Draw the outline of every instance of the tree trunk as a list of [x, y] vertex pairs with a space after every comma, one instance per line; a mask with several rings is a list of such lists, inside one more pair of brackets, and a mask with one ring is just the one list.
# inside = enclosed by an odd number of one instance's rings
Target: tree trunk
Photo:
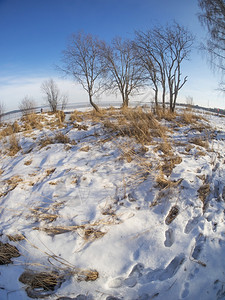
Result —
[[165, 86], [163, 86], [162, 97], [162, 101], [163, 113], [165, 110], [165, 97], [166, 91]]
[[173, 94], [171, 90], [170, 91], [170, 111], [173, 112]]
[[90, 103], [94, 109], [98, 112], [100, 112], [100, 110], [98, 106], [98, 105], [95, 104], [92, 100], [92, 95], [89, 94], [89, 99]]
[[176, 103], [178, 92], [178, 90], [176, 90], [174, 94], [173, 100], [173, 104], [172, 111], [173, 113], [175, 110]]
[[158, 108], [158, 88], [156, 84], [155, 83], [155, 88], [153, 89], [155, 93], [155, 97], [154, 97], [156, 109]]
[[126, 93], [122, 95], [123, 100], [123, 104], [122, 107], [128, 107], [129, 99], [128, 95]]

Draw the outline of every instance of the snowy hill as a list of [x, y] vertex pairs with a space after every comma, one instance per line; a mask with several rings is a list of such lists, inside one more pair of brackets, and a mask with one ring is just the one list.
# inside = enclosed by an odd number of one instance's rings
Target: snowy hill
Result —
[[63, 114], [42, 114], [26, 116], [12, 124], [5, 124], [0, 128], [1, 146], [0, 177], [0, 299], [25, 299], [36, 298], [57, 299], [136, 300], [163, 299], [225, 299], [225, 227], [224, 223], [225, 205], [225, 118], [215, 115], [181, 110], [176, 115], [160, 112], [156, 118], [150, 111], [139, 108], [123, 110], [109, 108], [100, 113], [75, 111], [65, 121]]

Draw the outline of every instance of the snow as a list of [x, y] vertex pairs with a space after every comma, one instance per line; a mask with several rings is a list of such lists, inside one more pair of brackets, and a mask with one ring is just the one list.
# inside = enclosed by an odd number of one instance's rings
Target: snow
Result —
[[[137, 174], [140, 170], [140, 164], [135, 160], [128, 162], [122, 156], [119, 144], [125, 142], [133, 146], [134, 141], [126, 137], [104, 140], [110, 137], [103, 124], [89, 120], [82, 123], [88, 126], [88, 130], [78, 130], [68, 121], [66, 127], [54, 129], [45, 127], [41, 130], [33, 129], [30, 134], [17, 133], [22, 149], [14, 156], [9, 156], [4, 150], [8, 145], [1, 139], [2, 156], [0, 162], [1, 177], [0, 188], [0, 241], [16, 246], [22, 256], [12, 259], [13, 264], [0, 265], [0, 299], [30, 299], [26, 292], [26, 286], [18, 280], [26, 268], [37, 271], [56, 270], [65, 276], [65, 280], [60, 287], [52, 292], [46, 299], [57, 299], [61, 297], [69, 297], [74, 300], [79, 295], [85, 295], [87, 299], [111, 300], [116, 299], [139, 300], [190, 299], [225, 299], [225, 228], [224, 224], [225, 204], [225, 118], [210, 114], [206, 116], [208, 121], [200, 120], [201, 124], [212, 126], [204, 131], [200, 131], [189, 124], [177, 127], [168, 134], [175, 155], [179, 155], [183, 160], [174, 167], [167, 179], [174, 183], [182, 179], [179, 183], [163, 188], [156, 185], [157, 165], [163, 160], [162, 151], [154, 152], [155, 144], [148, 145], [148, 151], [141, 156], [153, 165], [151, 172], [140, 181]], [[41, 148], [38, 142], [45, 136], [53, 136], [60, 131], [76, 142], [71, 144], [53, 143]], [[97, 279], [92, 281], [78, 280], [81, 270], [96, 270], [99, 274]], [[185, 148], [193, 137], [200, 137], [204, 140], [208, 136], [208, 149], [194, 144], [188, 153]], [[199, 194], [199, 188], [206, 183], [210, 186], [205, 208]], [[168, 225], [165, 221], [174, 206], [179, 207], [179, 213]], [[8, 236], [24, 235], [25, 239], [18, 241], [10, 241]], [[60, 235], [47, 231], [54, 228], [60, 230]], [[169, 121], [162, 121], [162, 124], [173, 127]], [[86, 230], [95, 229], [88, 236]], [[13, 178], [17, 184], [12, 187]], [[46, 114], [46, 118], [53, 119]]]

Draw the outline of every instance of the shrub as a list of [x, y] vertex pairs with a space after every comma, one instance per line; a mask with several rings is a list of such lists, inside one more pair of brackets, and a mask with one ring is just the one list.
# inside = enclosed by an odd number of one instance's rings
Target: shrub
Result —
[[20, 127], [17, 121], [15, 121], [12, 126], [13, 130], [14, 133], [18, 133], [20, 131]]
[[68, 136], [63, 134], [64, 133], [59, 132], [61, 133], [56, 134], [54, 138], [54, 141], [57, 143], [64, 143], [62, 144], [70, 143], [70, 140]]
[[[32, 113], [32, 114], [27, 115], [22, 118], [22, 120], [25, 124], [24, 125], [26, 129], [26, 125], [29, 129], [30, 126], [32, 129], [42, 129], [43, 127], [43, 125], [41, 123], [41, 118], [36, 114]], [[28, 123], [29, 125], [28, 127], [27, 125]]]
[[10, 156], [14, 156], [17, 152], [21, 150], [21, 148], [19, 144], [19, 142], [15, 134], [12, 134], [9, 138], [9, 154]]

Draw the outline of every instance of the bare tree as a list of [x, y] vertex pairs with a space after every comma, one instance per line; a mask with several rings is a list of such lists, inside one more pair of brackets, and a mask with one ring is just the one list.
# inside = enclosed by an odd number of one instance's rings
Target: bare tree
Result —
[[139, 54], [138, 56], [149, 75], [149, 78], [153, 83], [155, 94], [155, 104], [158, 105], [158, 87], [160, 82], [162, 90], [162, 99], [163, 109], [165, 109], [165, 105], [166, 87], [169, 91], [170, 110], [174, 111], [179, 91], [187, 81], [187, 77], [182, 78], [181, 68], [183, 60], [187, 59], [194, 39], [192, 35], [188, 30], [176, 23], [171, 25], [155, 27], [147, 32], [136, 32], [136, 37], [135, 46]]
[[65, 51], [63, 51], [63, 62], [64, 64], [62, 68], [60, 68], [64, 73], [74, 77], [75, 81], [82, 85], [83, 89], [88, 93], [89, 97], [89, 101], [96, 111], [100, 111], [98, 107], [93, 101], [93, 97], [99, 94], [103, 86], [101, 78], [102, 78], [102, 67], [99, 54], [99, 46], [100, 42], [97, 37], [95, 37], [89, 34], [85, 34], [80, 32], [71, 36], [69, 43]]
[[2, 122], [2, 118], [4, 114], [5, 110], [5, 106], [3, 102], [0, 102], [0, 125]]
[[187, 107], [191, 108], [191, 106], [192, 108], [194, 104], [193, 97], [191, 96], [187, 96], [186, 99], [186, 103]]
[[61, 110], [64, 111], [65, 110], [68, 103], [68, 96], [64, 94], [64, 95], [61, 96]]
[[156, 109], [158, 106], [158, 94], [160, 86], [162, 90], [162, 100], [163, 108], [165, 108], [166, 83], [166, 56], [165, 54], [168, 46], [159, 34], [159, 32], [156, 27], [155, 29], [149, 30], [145, 32], [141, 31], [136, 31], [136, 37], [134, 42], [134, 46], [136, 50], [138, 59], [140, 64], [144, 67], [148, 75], [147, 75], [153, 85], [153, 89], [155, 94], [155, 101]]
[[129, 97], [140, 90], [145, 85], [144, 78], [144, 74], [142, 66], [138, 63], [132, 43], [130, 40], [123, 40], [120, 38], [115, 38], [110, 45], [102, 44], [101, 51], [102, 56], [103, 60], [103, 66], [105, 73], [105, 78], [106, 80], [105, 85], [106, 89], [115, 92], [119, 91], [121, 94], [124, 107], [127, 107], [129, 102]]
[[171, 26], [166, 26], [165, 30], [159, 33], [168, 45], [166, 56], [166, 72], [169, 90], [170, 111], [174, 112], [176, 104], [178, 94], [179, 90], [183, 87], [187, 80], [187, 75], [182, 79], [181, 67], [184, 60], [188, 59], [194, 40], [194, 36], [185, 28], [177, 23], [175, 23]]
[[61, 94], [59, 89], [57, 85], [53, 79], [49, 79], [49, 80], [44, 81], [41, 86], [41, 89], [42, 91], [45, 95], [46, 101], [49, 105], [52, 112], [56, 112], [59, 108], [59, 105], [62, 105], [62, 108], [66, 108], [65, 107], [67, 103], [67, 96]]
[[199, 15], [199, 19], [201, 23], [207, 27], [209, 35], [209, 37], [205, 45], [202, 45], [202, 49], [208, 51], [212, 67], [215, 67], [220, 70], [223, 76], [225, 69], [225, 37], [224, 39], [225, 33], [225, 0], [199, 0], [198, 2], [200, 7], [202, 11]]
[[23, 115], [31, 114], [31, 113], [35, 112], [35, 108], [36, 104], [34, 100], [31, 98], [27, 96], [25, 96], [21, 101], [19, 104], [19, 108], [21, 111]]

